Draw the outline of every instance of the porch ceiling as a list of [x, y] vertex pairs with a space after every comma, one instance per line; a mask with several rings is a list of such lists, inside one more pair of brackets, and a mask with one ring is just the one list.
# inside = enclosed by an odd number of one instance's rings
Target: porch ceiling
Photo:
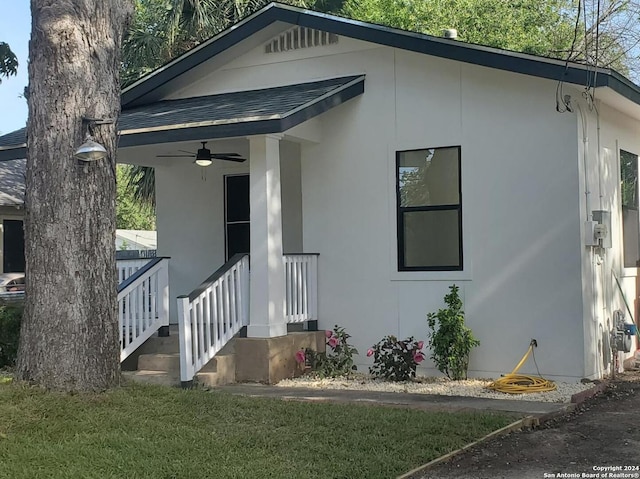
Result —
[[[118, 122], [120, 136], [119, 148], [171, 142], [240, 137], [261, 134], [282, 133], [364, 92], [364, 75], [351, 76], [271, 88], [228, 93], [174, 100], [166, 100], [123, 110]], [[26, 127], [0, 137], [0, 161], [24, 158], [26, 151]]]

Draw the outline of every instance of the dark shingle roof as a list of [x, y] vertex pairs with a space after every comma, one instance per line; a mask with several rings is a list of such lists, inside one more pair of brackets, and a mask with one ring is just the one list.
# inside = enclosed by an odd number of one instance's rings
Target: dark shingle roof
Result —
[[161, 101], [156, 103], [123, 111], [119, 124], [121, 131], [205, 122], [232, 123], [280, 118], [284, 118], [293, 111], [358, 78], [357, 75], [314, 82], [264, 89], [220, 94], [186, 99]]
[[[227, 93], [183, 99], [161, 101], [146, 105], [123, 110], [118, 121], [118, 129], [120, 133], [119, 147], [169, 142], [243, 136], [255, 134], [281, 133], [364, 92], [364, 75], [356, 75], [291, 85], [262, 89]], [[0, 160], [10, 160], [25, 156], [26, 128], [0, 137]]]

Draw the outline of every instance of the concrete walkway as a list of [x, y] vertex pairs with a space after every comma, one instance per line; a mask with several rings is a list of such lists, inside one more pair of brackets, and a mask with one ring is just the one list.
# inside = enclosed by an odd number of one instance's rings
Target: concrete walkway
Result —
[[214, 388], [233, 394], [260, 397], [279, 398], [285, 400], [293, 400], [315, 402], [325, 402], [350, 403], [414, 408], [426, 411], [442, 411], [446, 412], [465, 411], [478, 411], [508, 413], [518, 417], [525, 417], [529, 416], [541, 420], [572, 410], [575, 405], [567, 403], [553, 403], [518, 400], [496, 399], [469, 397], [398, 393], [345, 390], [291, 388], [278, 387], [259, 384], [233, 384]]

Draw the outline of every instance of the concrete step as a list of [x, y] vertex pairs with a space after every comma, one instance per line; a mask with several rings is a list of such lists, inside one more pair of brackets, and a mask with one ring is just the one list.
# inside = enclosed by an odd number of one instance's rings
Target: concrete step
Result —
[[195, 375], [195, 382], [201, 385], [210, 387], [235, 383], [235, 377], [236, 367], [235, 354], [227, 354], [220, 356], [216, 356], [199, 372]]
[[172, 353], [168, 354], [162, 353], [158, 353], [154, 354], [141, 354], [138, 358], [138, 370], [157, 371], [161, 371], [170, 373], [176, 375], [180, 375], [180, 357], [179, 353]]
[[234, 344], [236, 339], [231, 339], [222, 349], [219, 353], [196, 374], [194, 381], [198, 384], [209, 387], [227, 384], [235, 383], [236, 362], [235, 349]]
[[179, 353], [179, 338], [177, 326], [170, 326], [170, 336], [166, 337], [159, 337], [157, 333], [152, 336], [135, 351], [123, 362], [121, 364], [121, 369], [124, 371], [130, 371], [138, 369], [138, 359], [140, 355], [157, 353], [168, 354]]
[[158, 371], [141, 370], [137, 371], [123, 371], [122, 375], [125, 381], [131, 381], [140, 383], [160, 385], [174, 387], [180, 387], [181, 383], [179, 374], [170, 373], [163, 371]]

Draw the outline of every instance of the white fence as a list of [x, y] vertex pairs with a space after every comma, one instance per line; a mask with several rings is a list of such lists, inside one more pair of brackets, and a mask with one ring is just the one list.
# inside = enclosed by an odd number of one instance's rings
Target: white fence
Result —
[[318, 254], [296, 254], [283, 256], [285, 275], [285, 316], [288, 323], [295, 323], [318, 319], [317, 314], [317, 276]]
[[[168, 314], [169, 304], [168, 258], [157, 258], [152, 260], [144, 259], [145, 264], [137, 267], [135, 271], [128, 275], [124, 282], [120, 283], [118, 290], [118, 314], [120, 327], [121, 361], [125, 359], [162, 326], [169, 326], [169, 320]], [[120, 267], [120, 261], [118, 261], [118, 276], [124, 272], [131, 271], [135, 266], [131, 260], [127, 260], [126, 269]]]
[[236, 255], [198, 288], [188, 296], [178, 297], [178, 313], [180, 337], [180, 353], [181, 381], [186, 382], [191, 381], [194, 375], [221, 350], [224, 345], [248, 323], [249, 297], [249, 257], [245, 255]]

